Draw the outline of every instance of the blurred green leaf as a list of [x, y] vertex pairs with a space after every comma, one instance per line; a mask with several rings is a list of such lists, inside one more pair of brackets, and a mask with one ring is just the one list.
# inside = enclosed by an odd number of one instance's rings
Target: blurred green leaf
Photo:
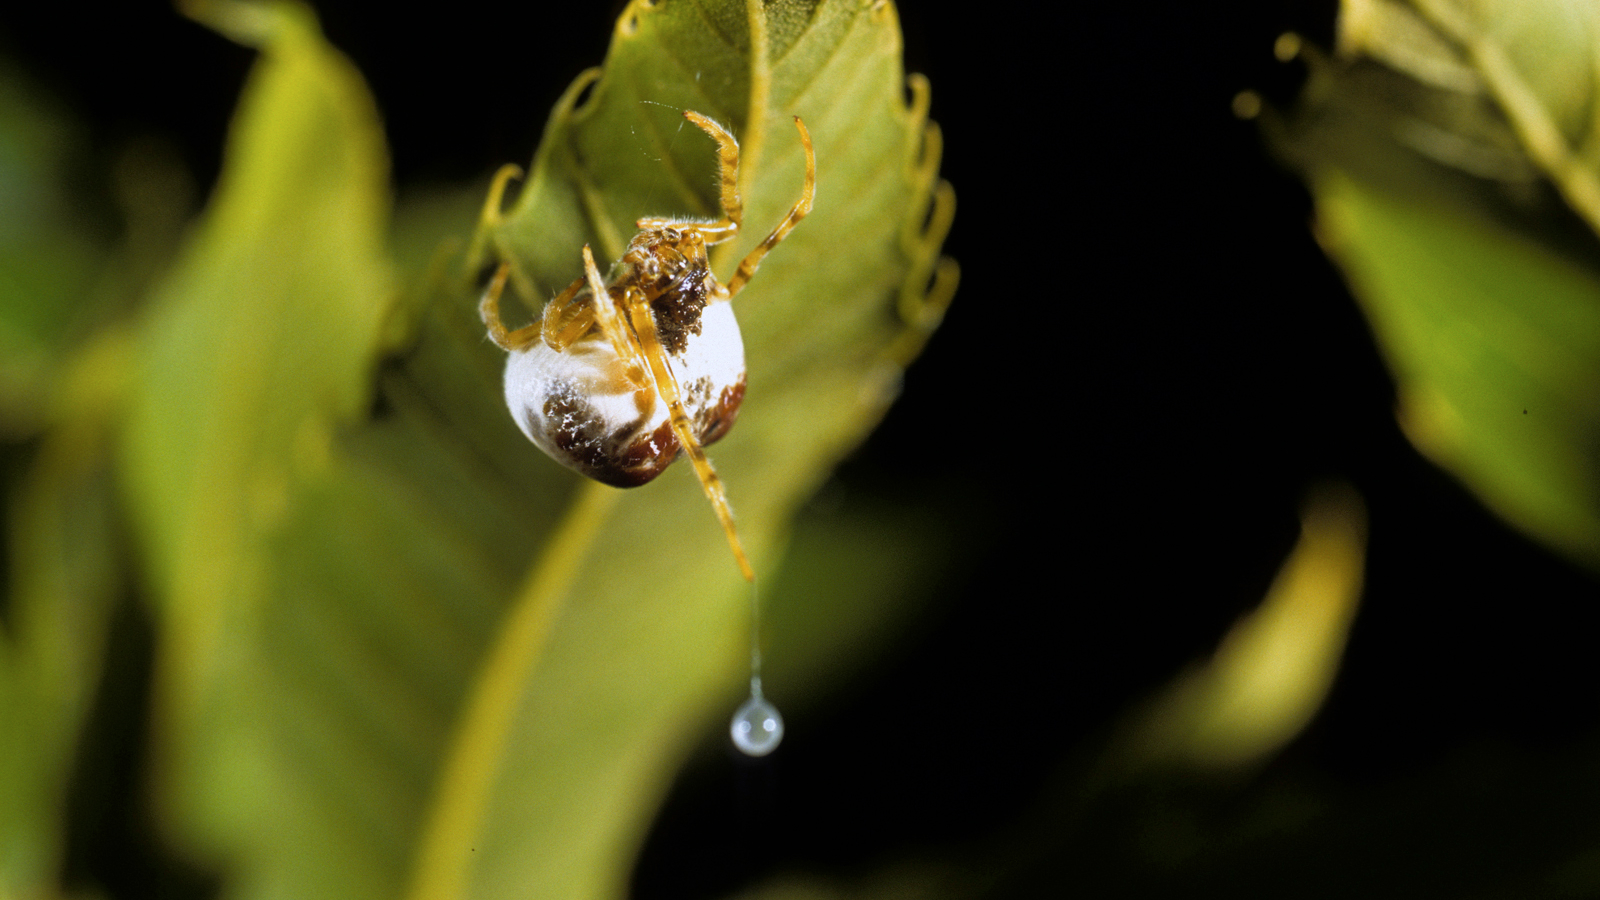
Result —
[[102, 670], [109, 621], [124, 588], [108, 451], [109, 419], [119, 400], [128, 362], [125, 335], [109, 333], [85, 347], [74, 347], [99, 309], [97, 285], [109, 255], [105, 239], [69, 175], [82, 147], [75, 125], [38, 90], [0, 61], [0, 207], [6, 214], [0, 221], [0, 437], [6, 517], [4, 583], [0, 585], [0, 897], [48, 896], [62, 863], [69, 778], [78, 759], [91, 752], [79, 743]]
[[1600, 411], [1594, 400], [1600, 387], [1600, 279], [1548, 249], [1484, 221], [1414, 204], [1371, 190], [1356, 180], [1327, 175], [1321, 183], [1319, 220], [1331, 250], [1340, 257], [1387, 349], [1400, 386], [1400, 421], [1412, 442], [1431, 458], [1457, 474], [1503, 517], [1541, 540], [1593, 565], [1600, 564], [1600, 513], [1597, 509], [1596, 463], [1600, 461]]
[[119, 602], [126, 603], [125, 567], [110, 458], [113, 413], [122, 396], [130, 362], [126, 334], [110, 334], [82, 349], [55, 381], [46, 404], [48, 426], [14, 490], [8, 493], [3, 629], [0, 633], [0, 897], [45, 897], [51, 892], [64, 855], [69, 776], [84, 757], [124, 752], [122, 747], [84, 747], [81, 738], [105, 664], [108, 633]]
[[[159, 794], [183, 842], [249, 872], [250, 892], [355, 897], [372, 893], [374, 860], [364, 853], [329, 855], [328, 848], [355, 839], [349, 822], [330, 823], [325, 813], [341, 807], [358, 822], [387, 812], [383, 804], [398, 786], [365, 797], [358, 814], [348, 799], [308, 790], [329, 760], [309, 749], [335, 736], [293, 692], [293, 681], [335, 662], [352, 665], [359, 643], [319, 658], [317, 641], [285, 642], [292, 625], [328, 641], [332, 625], [358, 602], [385, 597], [339, 569], [341, 518], [310, 519], [333, 484], [346, 484], [331, 448], [337, 429], [366, 412], [379, 336], [394, 290], [382, 239], [387, 223], [387, 167], [377, 113], [355, 69], [323, 43], [309, 10], [297, 5], [216, 3], [196, 6], [193, 14], [263, 51], [232, 128], [226, 165], [209, 208], [141, 324], [135, 385], [128, 405], [120, 458], [122, 480], [158, 618], [157, 702]], [[351, 677], [320, 687], [377, 717], [396, 712], [358, 693], [369, 684]], [[325, 540], [315, 559], [302, 561], [294, 553], [312, 533]], [[343, 786], [369, 769], [351, 764], [339, 769]], [[322, 603], [324, 620], [305, 615], [301, 602]]]
[[87, 325], [85, 313], [106, 254], [92, 217], [82, 214], [83, 198], [68, 190], [68, 165], [77, 160], [79, 146], [72, 123], [35, 88], [0, 62], [0, 209], [6, 212], [0, 219], [0, 437], [28, 432], [46, 412], [54, 374], [64, 369], [63, 363], [71, 339]]
[[[358, 74], [323, 42], [308, 11], [293, 4], [206, 3], [194, 15], [262, 51], [237, 115], [218, 192], [138, 332], [138, 371], [118, 462], [158, 615], [158, 794], [178, 842], [231, 873], [236, 894], [251, 897], [615, 896], [622, 894], [634, 852], [676, 769], [708, 730], [723, 731], [747, 658], [748, 596], [693, 474], [685, 468], [631, 493], [578, 482], [520, 436], [500, 400], [503, 354], [485, 340], [469, 278], [422, 277], [400, 294], [382, 238], [388, 228], [380, 125]], [[769, 259], [737, 304], [747, 340], [751, 384], [739, 427], [714, 452], [765, 590], [818, 581], [776, 578], [777, 562], [793, 512], [880, 417], [955, 286], [954, 265], [937, 257], [954, 199], [937, 178], [939, 134], [926, 120], [927, 84], [915, 80], [907, 107], [894, 8], [888, 4], [637, 4], [623, 14], [604, 76], [585, 74], [556, 111], [520, 201], [484, 246], [513, 257], [530, 308], [578, 271], [582, 243], [614, 254], [637, 216], [710, 209], [714, 150], [672, 110], [635, 102], [635, 93], [728, 120], [742, 137], [749, 236], [714, 262], [720, 270], [781, 217], [800, 191], [800, 147], [789, 116], [804, 114], [817, 143], [817, 209]], [[918, 563], [897, 535], [877, 543], [889, 556], [861, 582], [889, 593]], [[883, 610], [820, 604], [841, 636], [881, 626]]]
[[1362, 304], [1398, 382], [1401, 424], [1416, 447], [1457, 476], [1507, 521], [1577, 560], [1600, 567], [1600, 348], [1600, 268], [1595, 263], [1600, 215], [1600, 137], [1593, 100], [1600, 82], [1600, 21], [1591, 5], [1542, 2], [1468, 4], [1437, 0], [1349, 0], [1343, 6], [1338, 54], [1332, 61], [1312, 56], [1313, 74], [1285, 145], [1306, 172], [1317, 201], [1318, 232]]
[[[1483, 117], [1502, 117], [1517, 140], [1517, 146], [1563, 193], [1569, 203], [1595, 229], [1600, 229], [1600, 184], [1595, 167], [1600, 161], [1600, 123], [1594, 102], [1600, 94], [1600, 17], [1593, 3], [1514, 0], [1469, 3], [1462, 0], [1347, 0], [1342, 13], [1340, 52], [1346, 55], [1368, 54], [1417, 79], [1418, 84], [1485, 100]], [[1439, 136], [1447, 144], [1449, 131]]]
[[1141, 712], [1128, 731], [1117, 765], [1173, 764], [1211, 771], [1246, 769], [1264, 762], [1302, 731], [1322, 705], [1333, 685], [1361, 594], [1365, 563], [1366, 513], [1360, 495], [1346, 485], [1319, 489], [1305, 504], [1301, 537], [1258, 608], [1235, 623], [1208, 662], [1185, 673]]

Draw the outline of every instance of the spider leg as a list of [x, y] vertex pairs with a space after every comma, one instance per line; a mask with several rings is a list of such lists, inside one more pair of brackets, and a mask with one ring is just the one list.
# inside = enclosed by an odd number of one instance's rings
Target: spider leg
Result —
[[593, 310], [587, 306], [582, 306], [565, 323], [558, 322], [552, 335], [547, 324], [546, 343], [558, 352], [564, 350], [587, 333], [594, 327], [595, 319]]
[[537, 323], [512, 331], [506, 329], [499, 313], [499, 299], [504, 289], [511, 267], [509, 262], [502, 262], [487, 287], [479, 305], [480, 316], [488, 330], [488, 335], [495, 344], [508, 351], [524, 351], [538, 339], [542, 327]]
[[639, 354], [634, 348], [611, 300], [611, 294], [602, 281], [590, 247], [587, 243], [583, 249], [586, 276], [592, 293], [591, 311], [602, 332], [611, 343], [614, 351], [619, 359], [627, 363], [627, 376], [632, 384], [641, 387], [647, 386], [648, 382], [644, 369], [639, 362]]
[[708, 459], [694, 431], [664, 349], [661, 344], [648, 302], [638, 288], [629, 288], [625, 290], [623, 305], [654, 379], [658, 394], [668, 407], [671, 427], [692, 464], [703, 488], [715, 511], [745, 581], [754, 582], [754, 572], [742, 548], [722, 483]]
[[738, 190], [739, 148], [736, 140], [727, 130], [713, 120], [697, 112], [686, 110], [683, 116], [711, 137], [718, 144], [720, 200], [723, 218], [713, 223], [708, 224], [661, 218], [642, 218], [635, 225], [642, 230], [672, 226], [691, 227], [700, 232], [707, 244], [714, 244], [734, 237], [741, 226], [743, 210], [742, 203]]
[[726, 285], [730, 297], [737, 294], [749, 280], [764, 257], [774, 246], [784, 239], [800, 220], [811, 211], [815, 193], [816, 172], [814, 148], [809, 132], [799, 116], [795, 116], [794, 120], [801, 137], [806, 163], [802, 195], [786, 216], [768, 237], [742, 260], [737, 269]]
[[586, 285], [586, 278], [580, 275], [558, 295], [546, 303], [541, 318], [541, 334], [547, 346], [559, 352], [564, 350], [585, 333], [593, 325], [594, 317], [592, 310], [587, 306], [579, 306], [575, 303], [578, 293]]

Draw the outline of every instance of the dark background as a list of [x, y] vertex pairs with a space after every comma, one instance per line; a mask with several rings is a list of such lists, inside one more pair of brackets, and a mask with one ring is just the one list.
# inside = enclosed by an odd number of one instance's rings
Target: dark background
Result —
[[[1416, 456], [1393, 424], [1393, 388], [1358, 310], [1310, 235], [1310, 198], [1229, 104], [1246, 87], [1290, 107], [1305, 68], [1272, 59], [1272, 40], [1287, 29], [1330, 45], [1333, 2], [1060, 5], [1042, 20], [1009, 6], [903, 5], [908, 70], [928, 73], [960, 209], [945, 250], [963, 263], [961, 293], [884, 426], [838, 476], [843, 495], [931, 502], [967, 545], [927, 616], [834, 702], [791, 720], [784, 748], [760, 764], [710, 750], [679, 782], [635, 873], [637, 898], [715, 897], [778, 872], [810, 872], [848, 884], [898, 862], [947, 864], [958, 896], [1583, 896], [1600, 882], [1595, 865], [1567, 865], [1600, 836], [1593, 580], [1504, 528], [1450, 478]], [[1281, 757], [1258, 773], [1090, 791], [1086, 776], [1116, 716], [1210, 650], [1229, 625], [1258, 601], [1298, 533], [1297, 509], [1309, 486], [1330, 479], [1349, 480], [1367, 499], [1371, 521], [1366, 592], [1337, 688], [1319, 718]], [[396, 14], [388, 3], [318, 2], [326, 32], [368, 78], [386, 118], [399, 186], [468, 181], [531, 155], [551, 104], [578, 71], [602, 60], [619, 5], [459, 2], [427, 14]], [[0, 11], [0, 48], [84, 119], [98, 153], [153, 136], [171, 144], [204, 185], [215, 176], [228, 117], [253, 55], [150, 1], [85, 12], [67, 4]]]

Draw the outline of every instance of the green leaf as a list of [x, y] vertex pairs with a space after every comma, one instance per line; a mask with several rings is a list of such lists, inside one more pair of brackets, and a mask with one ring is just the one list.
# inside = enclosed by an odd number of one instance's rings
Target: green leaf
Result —
[[[294, 4], [199, 4], [192, 12], [235, 38], [263, 48], [231, 131], [226, 164], [209, 207], [140, 325], [135, 384], [128, 402], [119, 467], [160, 628], [156, 679], [160, 799], [183, 841], [237, 865], [242, 857], [263, 870], [253, 875], [268, 894], [286, 880], [284, 861], [311, 841], [328, 839], [327, 829], [301, 827], [312, 805], [332, 799], [301, 794], [309, 773], [285, 771], [312, 732], [285, 728], [287, 678], [318, 662], [302, 647], [282, 647], [282, 617], [295, 615], [301, 602], [322, 602], [343, 614], [362, 593], [344, 593], [334, 578], [302, 593], [293, 582], [306, 571], [286, 548], [315, 533], [304, 522], [336, 465], [330, 447], [338, 430], [366, 412], [383, 321], [392, 303], [392, 275], [381, 237], [388, 225], [387, 168], [378, 115], [355, 69], [323, 43], [309, 10]], [[361, 884], [363, 868], [341, 882], [323, 869], [325, 895], [361, 896], [333, 886]], [[339, 551], [330, 541], [320, 561]]]
[[1572, 4], [1537, 2], [1465, 4], [1439, 0], [1352, 0], [1344, 6], [1338, 58], [1313, 61], [1313, 78], [1287, 144], [1305, 169], [1317, 201], [1319, 237], [1346, 273], [1396, 377], [1401, 424], [1417, 448], [1454, 474], [1511, 524], [1591, 567], [1600, 564], [1600, 406], [1600, 270], [1593, 261], [1600, 218], [1600, 134], [1593, 106], [1600, 70], [1600, 20]]
[[1428, 456], [1463, 479], [1493, 510], [1534, 536], [1591, 565], [1600, 564], [1600, 512], [1596, 506], [1600, 412], [1592, 401], [1600, 387], [1600, 278], [1545, 248], [1478, 219], [1453, 217], [1448, 211], [1407, 203], [1330, 172], [1319, 184], [1319, 219], [1329, 247], [1341, 259], [1390, 358], [1399, 387], [1399, 417], [1409, 439]]
[[[384, 165], [376, 115], [359, 78], [297, 5], [202, 6], [199, 17], [263, 50], [231, 135], [222, 184], [139, 333], [139, 373], [119, 461], [161, 627], [157, 692], [158, 792], [173, 836], [235, 876], [234, 894], [252, 897], [620, 896], [638, 844], [677, 767], [708, 733], [725, 732], [748, 660], [748, 596], [710, 509], [686, 466], [628, 493], [581, 482], [522, 438], [501, 401], [503, 354], [485, 339], [473, 285], [425, 277], [397, 296], [385, 247]], [[803, 114], [817, 143], [817, 209], [768, 259], [736, 304], [745, 332], [751, 380], [739, 427], [713, 450], [764, 589], [787, 615], [822, 615], [841, 646], [882, 624], [920, 558], [903, 544], [915, 529], [857, 543], [889, 554], [861, 580], [885, 599], [848, 606], [784, 598], [786, 585], [827, 585], [830, 579], [778, 577], [778, 564], [794, 512], [878, 420], [954, 289], [955, 265], [937, 257], [954, 201], [937, 177], [939, 134], [926, 120], [927, 84], [914, 79], [908, 107], [893, 6], [888, 4], [638, 3], [623, 14], [604, 77], [585, 74], [556, 111], [518, 206], [476, 248], [509, 255], [529, 309], [578, 272], [582, 243], [613, 255], [637, 216], [710, 210], [715, 151], [675, 110], [635, 102], [633, 95], [715, 114], [742, 136], [749, 236], [713, 261], [719, 272], [781, 217], [800, 191], [800, 147], [790, 116]], [[801, 672], [829, 643], [811, 639], [772, 673]], [[782, 705], [796, 689], [773, 677], [767, 694]]]
[[[1411, 4], [1386, 0], [1347, 0], [1343, 11], [1340, 52], [1345, 55], [1367, 54], [1417, 79], [1418, 84], [1486, 101], [1480, 118], [1501, 118], [1516, 139], [1516, 147], [1551, 180], [1592, 229], [1600, 230], [1600, 117], [1594, 102], [1600, 95], [1600, 20], [1589, 5], [1539, 0], [1496, 0], [1470, 3], [1459, 0], [1415, 0]], [[1445, 151], [1452, 136], [1448, 129], [1433, 138], [1432, 147]]]

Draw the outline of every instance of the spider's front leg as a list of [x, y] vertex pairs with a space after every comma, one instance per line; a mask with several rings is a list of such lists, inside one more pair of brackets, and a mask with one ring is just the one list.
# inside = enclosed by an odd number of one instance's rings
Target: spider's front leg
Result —
[[737, 141], [727, 130], [713, 120], [695, 111], [685, 110], [684, 116], [714, 140], [718, 145], [720, 201], [723, 217], [719, 221], [709, 224], [663, 218], [640, 218], [635, 225], [642, 230], [670, 227], [699, 231], [707, 244], [715, 244], [733, 238], [741, 227], [743, 210], [738, 188], [738, 180], [740, 156]]
[[613, 305], [611, 293], [602, 280], [595, 262], [590, 246], [585, 244], [582, 251], [586, 276], [591, 292], [590, 310], [603, 335], [611, 344], [617, 358], [627, 364], [627, 376], [632, 384], [642, 388], [649, 385], [644, 368], [640, 363], [639, 354], [620, 320]]

